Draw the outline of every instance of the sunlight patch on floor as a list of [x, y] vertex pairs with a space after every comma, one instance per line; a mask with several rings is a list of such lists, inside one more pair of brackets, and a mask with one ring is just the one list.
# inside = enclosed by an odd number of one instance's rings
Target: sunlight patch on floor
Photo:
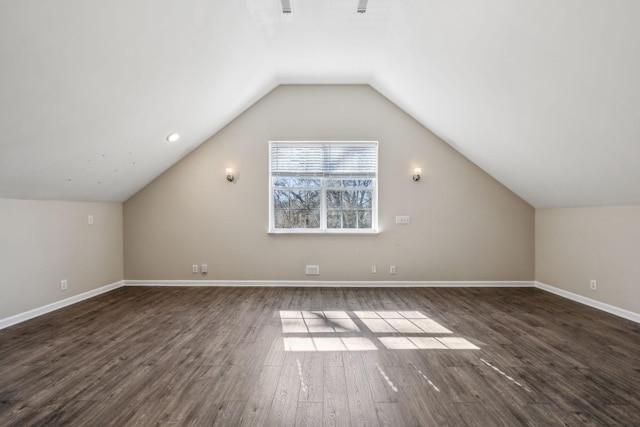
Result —
[[[452, 336], [432, 336], [436, 335], [448, 335], [454, 333], [420, 311], [355, 311], [351, 312], [335, 310], [304, 311], [280, 310], [279, 315], [281, 322], [285, 351], [374, 351], [380, 348], [395, 350], [476, 350], [480, 348], [464, 338]], [[364, 331], [356, 324], [356, 320], [366, 327]], [[365, 337], [369, 333], [376, 335], [372, 339]]]
[[312, 351], [317, 351], [321, 352], [330, 351], [374, 351], [378, 350], [375, 344], [370, 340], [366, 338], [360, 337], [325, 338], [321, 337], [307, 338], [285, 337], [283, 339], [285, 351], [297, 351], [301, 352]]

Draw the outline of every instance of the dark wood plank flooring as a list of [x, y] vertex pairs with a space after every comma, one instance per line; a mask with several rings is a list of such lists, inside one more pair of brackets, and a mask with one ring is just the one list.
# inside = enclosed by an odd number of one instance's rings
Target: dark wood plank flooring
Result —
[[[360, 426], [509, 426], [528, 425], [551, 426], [603, 425], [640, 426], [640, 325], [532, 288], [399, 288], [218, 288], [126, 287], [0, 331], [0, 426], [62, 425], [91, 426], [219, 425], [316, 426], [327, 425]], [[419, 332], [404, 319], [373, 323], [354, 314], [361, 311], [416, 317], [415, 311], [429, 319]], [[297, 329], [303, 320], [281, 320], [281, 311], [319, 317], [311, 331]], [[297, 350], [312, 342], [325, 351], [287, 351], [284, 339]], [[408, 337], [427, 346], [433, 345], [441, 348], [395, 349], [409, 344]], [[379, 325], [410, 329], [404, 332], [375, 332]], [[354, 350], [363, 345], [375, 346], [367, 351], [339, 351], [344, 344]], [[462, 342], [479, 349], [455, 348]], [[429, 330], [434, 324], [450, 331]]]

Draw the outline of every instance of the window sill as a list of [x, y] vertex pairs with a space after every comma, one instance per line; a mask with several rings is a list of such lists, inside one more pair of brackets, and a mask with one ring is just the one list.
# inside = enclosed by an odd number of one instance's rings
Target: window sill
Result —
[[366, 230], [362, 231], [350, 230], [333, 230], [329, 231], [321, 230], [269, 230], [267, 234], [272, 235], [289, 235], [293, 234], [302, 235], [377, 235], [381, 232], [378, 230]]

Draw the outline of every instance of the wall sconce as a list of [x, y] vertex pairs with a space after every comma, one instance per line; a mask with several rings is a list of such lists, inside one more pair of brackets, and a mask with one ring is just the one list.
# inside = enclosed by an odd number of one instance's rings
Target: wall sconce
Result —
[[231, 168], [226, 168], [226, 178], [228, 182], [234, 182], [235, 178], [233, 169]]
[[414, 169], [413, 180], [415, 181], [419, 181], [421, 177], [422, 172], [422, 168], [416, 168]]

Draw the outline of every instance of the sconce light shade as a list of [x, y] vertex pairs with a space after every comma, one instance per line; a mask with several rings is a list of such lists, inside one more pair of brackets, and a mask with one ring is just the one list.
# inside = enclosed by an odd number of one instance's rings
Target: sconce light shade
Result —
[[236, 179], [235, 178], [234, 173], [232, 168], [227, 168], [226, 171], [226, 177], [227, 181], [232, 182]]
[[416, 168], [414, 169], [413, 180], [416, 181], [420, 180], [420, 179], [422, 172], [422, 168]]

